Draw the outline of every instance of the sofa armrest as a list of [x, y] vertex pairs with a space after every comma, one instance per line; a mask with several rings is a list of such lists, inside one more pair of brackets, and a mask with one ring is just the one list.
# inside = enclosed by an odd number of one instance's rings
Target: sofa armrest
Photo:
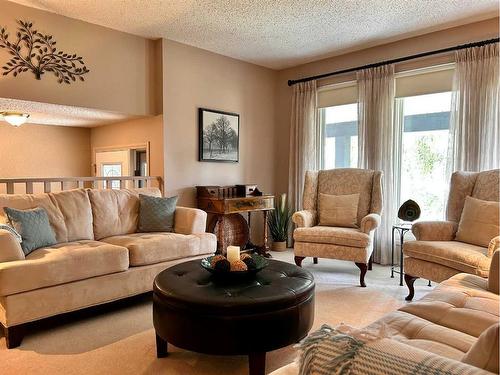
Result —
[[500, 279], [499, 281], [500, 273], [500, 250], [498, 249], [492, 254], [489, 273], [488, 278], [488, 289], [489, 291], [498, 295], [499, 294], [499, 287]]
[[0, 262], [7, 262], [19, 260], [24, 260], [25, 256], [18, 239], [9, 231], [4, 229], [0, 229]]
[[457, 223], [450, 221], [421, 221], [413, 224], [411, 229], [413, 234], [417, 240], [426, 241], [449, 241], [453, 240], [458, 227]]
[[381, 217], [380, 215], [375, 213], [372, 213], [367, 215], [361, 220], [360, 225], [360, 230], [364, 233], [368, 234], [372, 231], [379, 227], [381, 221]]
[[498, 237], [494, 237], [490, 242], [488, 248], [488, 257], [492, 257], [495, 252], [495, 251], [500, 250], [500, 236], [496, 236]]
[[293, 214], [292, 217], [292, 221], [295, 223], [297, 227], [311, 227], [316, 225], [317, 223], [317, 215], [316, 211], [312, 210], [301, 210], [303, 211], [298, 211]]
[[175, 233], [186, 234], [204, 233], [206, 231], [207, 213], [202, 210], [194, 208], [180, 207], [176, 207], [174, 223], [174, 229]]

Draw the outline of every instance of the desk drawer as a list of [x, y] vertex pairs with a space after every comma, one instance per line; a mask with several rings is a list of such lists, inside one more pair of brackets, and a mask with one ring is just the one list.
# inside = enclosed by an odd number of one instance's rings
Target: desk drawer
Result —
[[266, 210], [274, 208], [274, 197], [256, 197], [251, 199], [233, 199], [226, 201], [226, 212], [230, 213], [233, 212], [249, 211], [260, 210]]

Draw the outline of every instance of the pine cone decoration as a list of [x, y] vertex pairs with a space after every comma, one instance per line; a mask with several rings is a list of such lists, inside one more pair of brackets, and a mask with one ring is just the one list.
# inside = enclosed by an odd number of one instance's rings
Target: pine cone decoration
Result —
[[225, 259], [227, 259], [222, 255], [214, 255], [210, 260], [210, 264], [212, 268], [215, 268], [215, 264], [219, 261]]
[[230, 271], [246, 271], [248, 270], [247, 266], [244, 262], [240, 260], [241, 261], [237, 261], [230, 263]]
[[220, 259], [219, 261], [215, 263], [214, 269], [218, 271], [227, 272], [232, 271], [232, 267], [230, 263], [224, 258], [225, 259]]

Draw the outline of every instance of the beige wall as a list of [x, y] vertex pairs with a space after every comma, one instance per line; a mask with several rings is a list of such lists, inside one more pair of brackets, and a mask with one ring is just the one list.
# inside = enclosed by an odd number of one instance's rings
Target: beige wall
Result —
[[[52, 35], [57, 42], [57, 47], [66, 52], [82, 56], [90, 72], [85, 75], [85, 82], [75, 82], [70, 85], [57, 83], [57, 79], [50, 73], [46, 73], [37, 81], [32, 73], [27, 72], [16, 77], [10, 76], [0, 76], [0, 97], [109, 110], [128, 114], [145, 115], [161, 113], [161, 101], [155, 100], [162, 92], [155, 87], [161, 83], [161, 72], [156, 64], [159, 47], [157, 42], [99, 26], [12, 3], [4, 0], [0, 0], [0, 25], [8, 30], [11, 38], [15, 36], [17, 29], [16, 20], [20, 19], [32, 22], [40, 32]], [[10, 55], [4, 50], [0, 48], [0, 66], [6, 63]]]
[[[163, 58], [164, 89], [163, 94], [164, 103], [165, 181], [167, 195], [179, 195], [179, 205], [196, 206], [195, 185], [231, 185], [239, 183], [256, 183], [263, 192], [274, 192], [275, 163], [274, 159], [275, 133], [275, 71], [164, 39]], [[240, 136], [239, 143], [240, 159], [238, 163], [198, 162], [198, 107], [238, 113], [240, 117]], [[255, 213], [252, 217], [252, 242], [261, 243], [263, 226], [262, 215]]]
[[[163, 48], [165, 169], [166, 194], [179, 196], [180, 204], [195, 206], [195, 185], [227, 185], [239, 183], [256, 183], [264, 192], [274, 192], [274, 156], [275, 136], [274, 131], [275, 121], [275, 71], [171, 41], [165, 40]], [[198, 120], [197, 112], [199, 107], [239, 113], [240, 117], [240, 162], [235, 163], [198, 162]]]
[[150, 174], [153, 176], [163, 176], [164, 171], [163, 158], [163, 117], [160, 115], [153, 117], [149, 117], [93, 128], [90, 131], [90, 140], [92, 152], [92, 163], [94, 163], [95, 154], [94, 152], [95, 148], [110, 147], [119, 147], [142, 144], [150, 142]]
[[[499, 17], [488, 20], [435, 32], [363, 50], [310, 63], [278, 72], [277, 89], [277, 111], [276, 132], [281, 136], [277, 139], [275, 151], [275, 187], [277, 191], [285, 191], [288, 185], [289, 133], [291, 110], [291, 96], [292, 90], [287, 84], [288, 79], [295, 79], [368, 64], [448, 47], [498, 37], [499, 31]], [[453, 61], [453, 54], [412, 61], [407, 63], [398, 65], [397, 70], [404, 70]], [[320, 84], [351, 80], [356, 77], [352, 74], [322, 81]]]
[[74, 176], [89, 176], [91, 163], [90, 154], [90, 129], [71, 127], [35, 125], [26, 124], [17, 128], [0, 120], [0, 178], [27, 177], [51, 177]]

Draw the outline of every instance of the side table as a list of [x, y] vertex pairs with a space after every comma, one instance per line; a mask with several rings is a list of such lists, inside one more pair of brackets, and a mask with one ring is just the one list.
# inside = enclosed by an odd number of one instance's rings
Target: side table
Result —
[[[392, 236], [391, 259], [391, 278], [394, 278], [394, 273], [398, 273], [400, 276], [400, 281], [399, 285], [403, 286], [404, 267], [404, 263], [403, 248], [405, 234], [411, 231], [412, 225], [411, 223], [401, 223], [392, 225]], [[399, 266], [400, 267], [395, 266], [394, 257], [395, 245], [394, 236], [396, 230], [399, 234], [400, 254], [400, 261]], [[428, 280], [428, 286], [431, 286], [431, 282], [432, 281]], [[399, 268], [399, 271], [395, 269]]]

